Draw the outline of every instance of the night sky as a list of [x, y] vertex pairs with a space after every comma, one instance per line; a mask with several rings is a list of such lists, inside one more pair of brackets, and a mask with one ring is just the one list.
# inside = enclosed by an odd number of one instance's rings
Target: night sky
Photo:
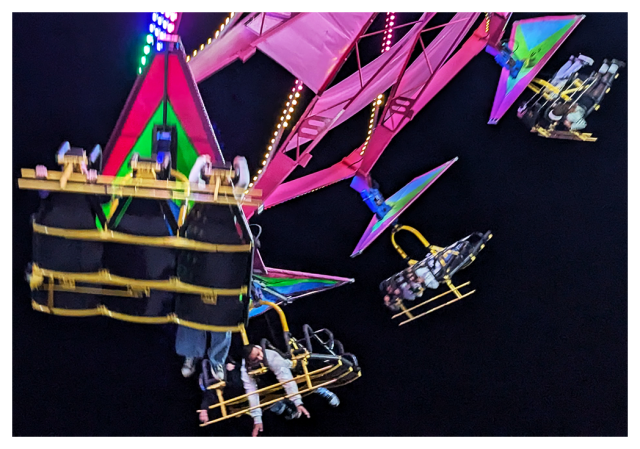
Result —
[[[264, 212], [250, 221], [262, 225], [261, 252], [267, 266], [355, 278], [354, 284], [302, 299], [284, 308], [293, 334], [301, 337], [302, 325], [329, 329], [361, 363], [362, 378], [337, 390], [342, 405], [333, 410], [316, 397], [305, 401], [312, 418], [288, 422], [266, 413], [264, 436], [627, 436], [627, 155], [627, 69], [623, 70], [598, 111], [588, 117], [588, 130], [599, 139], [594, 143], [544, 139], [528, 132], [512, 108], [496, 127], [487, 124], [500, 69], [483, 51], [402, 130], [371, 172], [387, 197], [417, 176], [457, 156], [459, 160], [401, 216], [401, 223], [417, 228], [433, 243], [443, 247], [473, 232], [491, 230], [495, 235], [473, 265], [456, 276], [457, 283], [469, 281], [477, 293], [399, 329], [382, 304], [378, 283], [406, 266], [392, 247], [388, 231], [355, 260], [349, 257], [372, 215], [347, 180]], [[24, 270], [31, 257], [30, 215], [38, 208], [37, 193], [16, 189], [20, 168], [44, 164], [54, 170], [54, 154], [63, 140], [88, 150], [98, 143], [104, 148], [137, 75], [149, 14], [13, 14], [13, 434], [17, 436], [143, 436], [250, 435], [253, 422], [246, 416], [202, 429], [198, 425], [199, 390], [195, 378], [185, 379], [180, 374], [182, 359], [174, 353], [175, 325], [142, 325], [102, 317], [74, 318], [51, 316], [32, 310]], [[260, 52], [245, 63], [234, 63], [199, 85], [209, 117], [216, 126], [226, 160], [244, 154], [254, 173], [295, 78]], [[541, 72], [550, 77], [573, 53], [593, 57], [596, 71], [604, 58], [627, 60], [627, 14], [586, 13], [586, 17]], [[294, 172], [294, 178], [335, 163], [359, 145], [367, 135], [368, 109], [327, 135], [306, 169]], [[206, 41], [228, 13], [184, 14], [179, 31], [188, 53]], [[423, 257], [414, 241], [399, 238], [414, 258]], [[365, 58], [378, 54], [380, 42], [364, 44]], [[399, 22], [413, 21], [418, 14], [398, 13]], [[513, 14], [513, 20], [546, 14]], [[264, 327], [257, 318], [252, 335]], [[302, 101], [312, 99], [307, 88]]]

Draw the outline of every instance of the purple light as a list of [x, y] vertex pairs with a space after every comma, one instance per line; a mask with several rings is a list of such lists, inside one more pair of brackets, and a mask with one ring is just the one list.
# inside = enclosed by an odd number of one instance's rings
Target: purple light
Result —
[[150, 33], [153, 33], [155, 28], [155, 24], [151, 23], [153, 24], [150, 24], [149, 29]]
[[153, 12], [152, 15], [152, 21], [154, 22], [156, 21], [158, 16], [156, 12]]
[[160, 29], [159, 28], [155, 28], [154, 33], [155, 36], [158, 37], [160, 33]]
[[167, 29], [167, 30], [169, 33], [173, 33], [175, 28], [175, 25], [173, 23], [169, 23]]
[[157, 45], [157, 50], [158, 52], [162, 51], [163, 47], [163, 43], [162, 42], [158, 42]]
[[162, 16], [158, 16], [157, 21], [159, 26], [160, 25], [161, 25], [163, 20]]
[[166, 12], [165, 11], [164, 16], [167, 18], [169, 18], [171, 14], [172, 13]]
[[178, 14], [178, 13], [173, 12], [175, 13], [172, 13], [170, 18], [172, 22], [175, 22], [177, 20]]
[[167, 29], [168, 23], [165, 19], [162, 23], [162, 27], [163, 29]]
[[388, 51], [390, 48], [388, 45], [385, 49]]
[[391, 15], [390, 18], [392, 20], [394, 20], [395, 16], [393, 15]]

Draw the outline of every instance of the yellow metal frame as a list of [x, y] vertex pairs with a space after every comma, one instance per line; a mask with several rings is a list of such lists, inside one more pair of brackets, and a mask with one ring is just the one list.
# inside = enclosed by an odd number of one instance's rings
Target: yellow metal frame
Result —
[[418, 261], [414, 259], [410, 259], [407, 254], [397, 243], [395, 239], [395, 234], [400, 231], [404, 230], [409, 232], [416, 236], [424, 246], [427, 249], [433, 254], [438, 253], [436, 252], [442, 248], [432, 246], [427, 240], [419, 231], [412, 227], [404, 225], [395, 225], [392, 230], [391, 235], [391, 240], [394, 247], [403, 259], [408, 261], [409, 266], [415, 265]]
[[218, 332], [245, 332], [244, 326], [241, 324], [237, 326], [218, 326], [201, 324], [179, 318], [172, 313], [162, 317], [145, 317], [130, 315], [112, 311], [105, 306], [101, 305], [93, 309], [67, 309], [44, 306], [32, 300], [32, 307], [34, 310], [54, 315], [76, 317], [106, 316], [124, 321], [137, 323], [150, 324], [160, 324], [173, 323], [198, 330]]
[[151, 246], [208, 252], [222, 252], [226, 253], [251, 252], [251, 244], [215, 244], [188, 239], [177, 236], [155, 237], [126, 234], [117, 231], [93, 229], [87, 230], [81, 230], [58, 228], [43, 225], [33, 222], [33, 231], [42, 234], [69, 239], [93, 241], [103, 241], [136, 245]]
[[[443, 293], [430, 298], [416, 305], [406, 309], [402, 304], [402, 312], [395, 314], [391, 319], [395, 319], [403, 316], [409, 318], [400, 322], [399, 325], [400, 326], [440, 309], [474, 293], [475, 293], [476, 289], [466, 293], [461, 293], [459, 289], [469, 285], [469, 281], [463, 284], [456, 286], [449, 280], [445, 281], [449, 289]], [[410, 314], [411, 312], [431, 302], [450, 294], [451, 293], [455, 294], [455, 298], [447, 302], [431, 308], [424, 312], [417, 315]]]
[[[245, 189], [221, 185], [220, 172], [226, 173], [226, 171], [214, 170], [212, 175], [216, 177], [216, 183], [204, 187], [192, 186], [189, 182], [181, 181], [165, 181], [132, 176], [118, 177], [100, 175], [95, 183], [87, 183], [85, 175], [77, 173], [67, 173], [68, 169], [63, 172], [51, 171], [47, 172], [47, 179], [36, 179], [35, 169], [22, 169], [22, 176], [18, 181], [19, 188], [30, 190], [62, 191], [72, 193], [79, 193], [101, 195], [108, 195], [116, 197], [132, 197], [194, 201], [202, 203], [225, 204], [244, 204], [257, 207], [261, 205], [260, 191], [252, 189], [245, 195]], [[244, 194], [241, 200], [235, 198]], [[64, 179], [68, 180], [62, 185], [61, 181]]]
[[74, 273], [57, 271], [40, 268], [37, 264], [33, 264], [30, 282], [31, 290], [39, 289], [46, 278], [51, 283], [57, 279], [61, 284], [60, 288], [66, 288], [66, 291], [75, 291], [77, 282], [102, 285], [108, 285], [124, 287], [135, 291], [146, 292], [157, 290], [198, 295], [203, 296], [203, 302], [215, 304], [217, 296], [237, 296], [248, 293], [247, 285], [237, 289], [213, 289], [185, 283], [176, 278], [161, 281], [155, 280], [141, 280], [113, 275], [107, 270], [91, 273]]
[[[534, 78], [528, 87], [537, 94], [541, 92], [547, 102], [555, 99], [544, 90], [551, 91], [567, 102], [575, 101], [571, 95], [577, 92], [583, 91], [590, 87], [594, 81], [589, 83], [576, 79], [572, 83], [569, 87], [561, 91], [557, 87], [542, 79], [538, 78]], [[537, 133], [540, 137], [582, 141], [593, 142], [597, 141], [597, 138], [592, 136], [592, 133], [584, 133], [577, 131], [563, 131], [555, 130], [555, 123], [548, 128], [544, 128], [538, 125], [534, 126], [531, 130], [531, 132]], [[600, 105], [596, 105], [594, 110], [598, 110]], [[540, 88], [536, 84], [541, 86]]]
[[[453, 284], [448, 276], [444, 276], [445, 282], [448, 288], [444, 293], [434, 296], [413, 306], [408, 308], [403, 304], [402, 300], [398, 300], [396, 304], [400, 307], [401, 312], [392, 316], [392, 320], [401, 317], [406, 317], [407, 319], [399, 323], [400, 326], [433, 312], [457, 301], [474, 293], [476, 289], [466, 293], [461, 293], [459, 289], [470, 284], [469, 282], [456, 286]], [[401, 225], [396, 225], [393, 229], [391, 235], [392, 244], [404, 260], [408, 260], [408, 265], [412, 266], [419, 262], [414, 259], [410, 259], [404, 250], [395, 242], [395, 234], [402, 230], [410, 232], [416, 236], [430, 253], [437, 256], [444, 248], [430, 244], [426, 238], [417, 230], [413, 227]], [[412, 312], [421, 307], [432, 302], [437, 299], [444, 297], [451, 293], [455, 295], [454, 299], [439, 305], [417, 315]]]
[[[257, 408], [267, 407], [283, 399], [292, 397], [298, 394], [305, 396], [311, 393], [317, 389], [332, 384], [338, 386], [339, 380], [353, 372], [353, 368], [350, 368], [336, 378], [313, 385], [313, 380], [319, 380], [340, 367], [342, 362], [333, 367], [327, 366], [314, 371], [297, 376], [287, 381], [271, 385], [249, 393], [226, 400], [221, 401], [208, 407], [208, 409], [212, 409], [221, 408], [222, 417], [200, 424], [200, 427], [202, 427], [234, 417], [240, 416]], [[247, 400], [250, 395], [256, 394], [264, 396], [271, 393], [275, 393], [283, 389], [283, 385], [294, 381], [301, 386], [306, 385], [296, 393], [282, 395], [268, 401], [262, 402], [256, 406], [244, 408], [236, 412], [229, 414], [227, 412], [227, 406]], [[223, 395], [219, 392], [221, 388], [225, 386], [223, 383], [218, 383], [207, 388], [215, 390], [219, 398]], [[358, 378], [362, 374], [358, 372]]]
[[[339, 380], [353, 372], [353, 368], [349, 368], [346, 372], [335, 378], [314, 385], [314, 380], [318, 381], [338, 369], [344, 364], [339, 360], [335, 366], [326, 366], [310, 372], [307, 367], [310, 354], [306, 349], [303, 354], [292, 355], [291, 360], [295, 363], [300, 362], [304, 373], [289, 380], [281, 382], [229, 399], [225, 400], [221, 389], [226, 386], [226, 382], [219, 382], [206, 388], [210, 390], [215, 390], [219, 402], [208, 407], [208, 409], [215, 409], [219, 407], [222, 417], [200, 424], [201, 428], [233, 417], [237, 417], [247, 413], [257, 408], [267, 407], [283, 399], [292, 397], [298, 394], [302, 396], [309, 394], [319, 388], [333, 384], [338, 384]], [[305, 388], [299, 389], [297, 393], [283, 395], [265, 402], [261, 401], [259, 405], [245, 408], [232, 413], [228, 413], [228, 406], [247, 400], [249, 396], [256, 394], [264, 396], [284, 389], [284, 384], [295, 382]], [[273, 309], [278, 313], [284, 333], [288, 333], [289, 329], [284, 312], [279, 306], [273, 303], [261, 300], [256, 302], [260, 306], [265, 305]], [[248, 373], [252, 375], [260, 375], [267, 371], [266, 366]], [[290, 339], [290, 343], [293, 348], [300, 349], [294, 339]], [[244, 340], [244, 344], [248, 344], [248, 340]], [[246, 332], [242, 335], [246, 339]], [[357, 372], [359, 378], [361, 373]]]

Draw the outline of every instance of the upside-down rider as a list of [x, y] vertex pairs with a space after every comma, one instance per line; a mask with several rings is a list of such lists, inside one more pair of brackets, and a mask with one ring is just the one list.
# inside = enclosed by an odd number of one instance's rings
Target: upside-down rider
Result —
[[605, 59], [599, 70], [585, 81], [592, 84], [584, 92], [580, 93], [578, 98], [570, 103], [566, 102], [558, 104], [551, 109], [548, 114], [548, 118], [553, 121], [559, 122], [571, 131], [579, 131], [583, 129], [587, 126], [586, 118], [595, 108], [600, 103], [614, 79], [619, 69], [626, 66], [625, 62], [615, 59], [610, 60]]

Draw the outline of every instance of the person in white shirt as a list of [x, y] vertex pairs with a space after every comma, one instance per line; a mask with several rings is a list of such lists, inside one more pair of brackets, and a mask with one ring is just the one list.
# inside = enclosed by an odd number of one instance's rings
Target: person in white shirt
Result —
[[241, 376], [246, 393], [249, 394], [248, 398], [250, 407], [255, 407], [250, 413], [254, 422], [252, 436], [257, 436], [259, 432], [263, 432], [262, 415], [262, 411], [260, 407], [256, 407], [260, 404], [259, 394], [251, 394], [258, 390], [257, 382], [248, 374], [247, 367], [250, 370], [255, 367], [266, 358], [267, 364], [278, 380], [283, 386], [287, 395], [292, 395], [289, 398], [297, 408], [297, 414], [295, 418], [305, 415], [308, 419], [310, 415], [303, 404], [302, 398], [298, 393], [297, 385], [295, 381], [289, 381], [294, 378], [291, 372], [292, 362], [283, 358], [275, 351], [268, 349], [264, 352], [260, 346], [256, 345], [246, 345], [243, 349], [243, 358], [241, 370]]
[[593, 82], [589, 88], [580, 94], [576, 101], [572, 104], [563, 103], [554, 107], [549, 111], [548, 116], [550, 120], [562, 123], [567, 129], [573, 131], [579, 131], [584, 129], [587, 125], [585, 118], [601, 101], [616, 75], [619, 69], [627, 66], [624, 62], [614, 59], [610, 62], [605, 59], [599, 70], [594, 76]]

